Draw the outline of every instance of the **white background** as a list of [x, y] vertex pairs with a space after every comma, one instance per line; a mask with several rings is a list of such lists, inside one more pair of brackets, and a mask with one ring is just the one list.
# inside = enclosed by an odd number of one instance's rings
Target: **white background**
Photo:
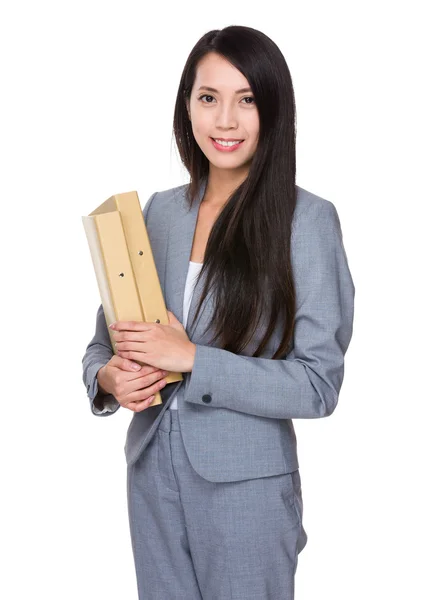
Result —
[[297, 184], [335, 204], [340, 217], [347, 254], [356, 289], [354, 334], [346, 359], [346, 372], [338, 406], [331, 418], [295, 421], [304, 500], [304, 525], [310, 539], [298, 562], [296, 600], [440, 599], [441, 523], [441, 341], [440, 246], [441, 158], [440, 27], [435, 14], [436, 3], [321, 1], [253, 3], [229, 2], [148, 3], [127, 1], [19, 2], [4, 4], [0, 11], [2, 258], [2, 392], [1, 449], [2, 464], [0, 597], [7, 599], [84, 600], [135, 600], [137, 596], [126, 503], [125, 435], [132, 413], [123, 409], [107, 419], [93, 416], [82, 380], [82, 355], [95, 330], [95, 318], [100, 299], [81, 218], [114, 193], [137, 189], [142, 206], [152, 193], [188, 182], [172, 139], [172, 116], [181, 72], [191, 48], [205, 32], [232, 24], [260, 29], [278, 44], [292, 72], [298, 113]]

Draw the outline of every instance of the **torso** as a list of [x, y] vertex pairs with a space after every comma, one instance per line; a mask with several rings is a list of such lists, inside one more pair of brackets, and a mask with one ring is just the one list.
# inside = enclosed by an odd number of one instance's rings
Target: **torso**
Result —
[[212, 227], [220, 212], [220, 209], [214, 209], [202, 203], [201, 202], [199, 210], [194, 236], [190, 259], [192, 262], [203, 263], [207, 243]]

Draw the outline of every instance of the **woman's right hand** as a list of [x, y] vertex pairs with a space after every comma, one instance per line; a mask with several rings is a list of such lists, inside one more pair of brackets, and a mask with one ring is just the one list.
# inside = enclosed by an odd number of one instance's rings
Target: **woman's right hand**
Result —
[[[106, 365], [100, 368], [97, 373], [97, 378], [99, 386], [104, 393], [110, 393], [115, 397], [122, 407], [127, 408], [135, 412], [139, 412], [147, 408], [154, 398], [154, 394], [158, 391], [164, 388], [167, 382], [163, 378], [169, 374], [169, 371], [164, 371], [151, 365], [139, 365], [134, 361], [123, 358], [117, 355], [113, 355]], [[133, 365], [140, 366], [138, 370], [132, 369]]]

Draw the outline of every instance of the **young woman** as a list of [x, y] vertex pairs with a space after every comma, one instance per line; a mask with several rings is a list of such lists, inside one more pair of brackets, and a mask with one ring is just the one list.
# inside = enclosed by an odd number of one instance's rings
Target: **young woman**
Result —
[[[114, 357], [101, 305], [98, 309], [96, 331], [83, 359], [84, 379], [94, 414], [108, 416], [123, 406], [134, 412], [126, 440], [128, 509], [139, 596], [143, 600], [288, 600], [294, 598], [297, 558], [307, 543], [296, 438], [292, 419], [327, 417], [335, 410], [344, 374], [344, 357], [352, 336], [355, 289], [348, 265], [339, 218], [333, 203], [296, 186], [295, 106], [292, 82], [286, 62], [278, 47], [264, 34], [252, 28], [232, 26], [204, 34], [189, 55], [179, 84], [174, 117], [174, 132], [181, 158], [190, 175], [190, 183], [153, 194], [142, 209], [170, 320], [168, 324], [119, 321], [112, 326], [118, 352]], [[184, 381], [160, 386], [168, 371], [182, 371]], [[150, 398], [160, 388], [163, 403], [149, 408]]]

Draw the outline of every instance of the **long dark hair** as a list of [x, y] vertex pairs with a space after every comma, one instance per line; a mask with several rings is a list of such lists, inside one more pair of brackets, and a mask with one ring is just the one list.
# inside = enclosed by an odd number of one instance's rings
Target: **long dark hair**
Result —
[[182, 162], [191, 176], [187, 192], [187, 201], [191, 207], [202, 181], [209, 176], [209, 162], [195, 140], [185, 102], [190, 98], [199, 61], [209, 52], [215, 52], [224, 57], [245, 76], [253, 92], [259, 115], [259, 140], [247, 177], [233, 192], [213, 225], [206, 247], [200, 278], [205, 271], [207, 278], [195, 317], [199, 312], [203, 301], [208, 291], [215, 290], [214, 317], [211, 325], [216, 330], [212, 340], [220, 337], [220, 347], [238, 354], [250, 343], [262, 316], [266, 316], [267, 329], [253, 356], [260, 356], [265, 348], [280, 317], [284, 323], [282, 339], [272, 359], [284, 357], [291, 347], [295, 318], [295, 289], [291, 263], [291, 245], [292, 221], [296, 203], [296, 108], [292, 81], [288, 66], [280, 50], [271, 39], [258, 30], [243, 26], [229, 26], [221, 30], [212, 30], [203, 35], [190, 52], [181, 77], [174, 112], [173, 131]]

